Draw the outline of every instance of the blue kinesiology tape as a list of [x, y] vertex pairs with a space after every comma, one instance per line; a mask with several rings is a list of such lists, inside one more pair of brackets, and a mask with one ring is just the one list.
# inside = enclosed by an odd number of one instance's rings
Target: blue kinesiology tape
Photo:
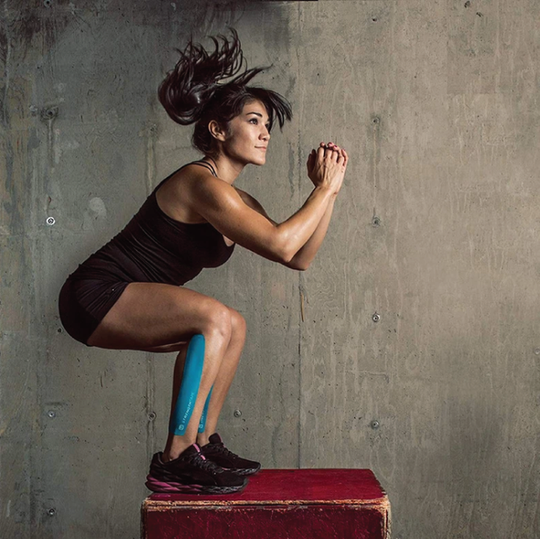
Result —
[[203, 411], [199, 425], [198, 432], [200, 433], [204, 432], [205, 428], [208, 409], [209, 404], [210, 400], [212, 394], [213, 386], [212, 386], [207, 397]]
[[205, 337], [201, 334], [197, 334], [192, 337], [188, 346], [184, 368], [183, 376], [177, 400], [170, 424], [170, 432], [175, 435], [184, 435], [195, 405], [202, 375], [203, 369], [205, 349]]

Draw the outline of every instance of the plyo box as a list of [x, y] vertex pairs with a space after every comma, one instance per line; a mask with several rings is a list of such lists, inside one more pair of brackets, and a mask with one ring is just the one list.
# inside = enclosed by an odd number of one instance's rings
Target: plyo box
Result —
[[142, 504], [142, 539], [265, 539], [324, 539], [385, 539], [389, 538], [390, 516], [390, 501], [372, 471], [364, 469], [266, 469], [251, 477], [249, 483], [243, 492], [229, 495], [152, 494]]

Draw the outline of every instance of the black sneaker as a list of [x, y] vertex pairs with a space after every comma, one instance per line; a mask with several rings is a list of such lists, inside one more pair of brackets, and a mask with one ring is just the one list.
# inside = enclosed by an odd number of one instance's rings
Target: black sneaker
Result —
[[182, 452], [179, 457], [166, 463], [162, 459], [162, 452], [156, 453], [153, 457], [146, 483], [147, 488], [153, 492], [172, 493], [208, 494], [227, 494], [242, 491], [246, 485], [248, 480], [234, 473], [224, 470], [213, 462], [205, 458], [197, 444], [193, 444]]
[[252, 475], [258, 472], [261, 467], [260, 463], [242, 458], [232, 452], [225, 447], [222, 439], [219, 434], [215, 433], [209, 437], [209, 443], [201, 447], [201, 453], [208, 459], [212, 461], [222, 468], [229, 471], [242, 476]]

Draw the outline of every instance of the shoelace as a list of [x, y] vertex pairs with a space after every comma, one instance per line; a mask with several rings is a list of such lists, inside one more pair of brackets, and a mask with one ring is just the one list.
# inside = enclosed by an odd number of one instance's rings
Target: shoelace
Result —
[[223, 443], [219, 443], [221, 444], [212, 444], [211, 452], [215, 452], [220, 453], [228, 457], [238, 458], [237, 457], [237, 455], [233, 453], [225, 447]]
[[220, 473], [224, 470], [220, 466], [209, 460], [199, 453], [194, 454], [189, 456], [190, 457], [186, 460], [190, 463], [206, 471], [213, 473]]

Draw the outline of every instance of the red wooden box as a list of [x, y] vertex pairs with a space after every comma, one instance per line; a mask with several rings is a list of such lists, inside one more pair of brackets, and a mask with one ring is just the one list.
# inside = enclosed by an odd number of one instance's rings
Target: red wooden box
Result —
[[249, 483], [243, 492], [231, 495], [207, 495], [153, 494], [144, 501], [142, 508], [142, 539], [251, 539], [304, 539], [387, 539], [389, 530], [390, 508], [388, 497], [371, 471], [363, 469], [275, 469], [262, 471], [250, 478]]

